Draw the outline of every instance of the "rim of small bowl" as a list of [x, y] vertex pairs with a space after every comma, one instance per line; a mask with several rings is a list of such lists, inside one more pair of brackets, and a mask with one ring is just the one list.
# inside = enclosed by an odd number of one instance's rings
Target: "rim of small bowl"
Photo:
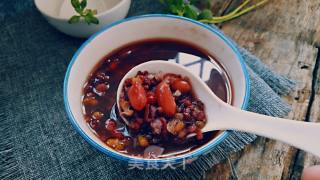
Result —
[[235, 44], [227, 37], [223, 33], [216, 29], [206, 24], [187, 18], [173, 15], [161, 14], [150, 14], [146, 15], [142, 15], [129, 18], [117, 21], [106, 26], [101, 30], [95, 33], [82, 44], [78, 50], [77, 50], [68, 66], [66, 74], [65, 74], [63, 90], [64, 102], [65, 108], [67, 112], [68, 118], [71, 123], [78, 133], [91, 145], [103, 153], [116, 159], [126, 162], [132, 162], [145, 164], [154, 163], [162, 164], [165, 163], [174, 163], [172, 164], [180, 163], [188, 159], [192, 159], [200, 156], [205, 154], [225, 140], [233, 131], [231, 130], [227, 130], [225, 131], [210, 142], [196, 150], [194, 150], [189, 153], [176, 157], [175, 156], [166, 158], [156, 159], [149, 159], [139, 158], [114, 152], [100, 145], [90, 138], [79, 126], [72, 113], [68, 99], [67, 93], [68, 87], [68, 82], [71, 70], [81, 51], [95, 38], [102, 33], [119, 24], [137, 19], [148, 18], [162, 17], [167, 18], [177, 19], [190, 22], [202, 27], [210, 31], [216, 35], [224, 41], [232, 50], [236, 55], [240, 63], [242, 71], [244, 75], [245, 79], [245, 93], [242, 104], [241, 109], [246, 109], [248, 105], [250, 93], [250, 81], [248, 72], [243, 58]]
[[[120, 2], [119, 2], [111, 8], [95, 15], [98, 18], [108, 13], [112, 13], [111, 12], [116, 10], [120, 8], [120, 6], [122, 6], [127, 0], [120, 0]], [[34, 0], [36, 8], [43, 14], [51, 18], [55, 19], [68, 21], [70, 19], [68, 18], [63, 18], [59, 16], [54, 16], [49, 14], [41, 9], [38, 4], [38, 0]], [[131, 0], [128, 0], [129, 2], [131, 5]]]

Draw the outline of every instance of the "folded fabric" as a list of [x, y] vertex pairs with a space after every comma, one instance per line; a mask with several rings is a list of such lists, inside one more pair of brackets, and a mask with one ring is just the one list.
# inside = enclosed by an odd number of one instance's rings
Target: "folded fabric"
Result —
[[[0, 31], [1, 35], [0, 48], [0, 110], [0, 154], [1, 158], [0, 179], [116, 179], [184, 179], [188, 178], [197, 179], [201, 178], [206, 171], [214, 165], [222, 161], [231, 153], [239, 150], [254, 140], [256, 136], [248, 133], [234, 132], [222, 143], [208, 154], [201, 157], [190, 165], [174, 169], [156, 170], [129, 170], [128, 166], [103, 154], [92, 147], [81, 138], [72, 127], [67, 118], [64, 108], [62, 92], [63, 80], [67, 66], [73, 54], [83, 41], [69, 37], [58, 32], [47, 23], [36, 10], [32, 0], [22, 2], [5, 0], [0, 5], [4, 11], [0, 15]], [[295, 84], [290, 80], [273, 72], [256, 57], [239, 46], [241, 53], [245, 59], [251, 80], [251, 92], [248, 110], [272, 116], [285, 116], [290, 111], [290, 107], [282, 101], [279, 95], [288, 94]], [[155, 12], [161, 12], [161, 6], [153, 0], [134, 0], [130, 15], [134, 15]]]

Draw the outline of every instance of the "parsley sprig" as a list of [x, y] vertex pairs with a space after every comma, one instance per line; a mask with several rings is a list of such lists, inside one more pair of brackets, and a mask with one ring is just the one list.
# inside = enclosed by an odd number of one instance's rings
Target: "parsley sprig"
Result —
[[246, 0], [235, 9], [231, 12], [223, 16], [215, 17], [210, 9], [206, 9], [202, 10], [198, 9], [194, 4], [195, 2], [191, 0], [160, 0], [160, 2], [166, 6], [168, 12], [175, 15], [182, 16], [196, 20], [197, 20], [204, 23], [215, 24], [224, 22], [233, 19], [251, 11], [267, 3], [269, 1], [267, 0], [262, 0], [259, 2], [248, 7], [246, 7], [250, 2], [250, 0]]
[[82, 17], [84, 20], [88, 25], [93, 24], [99, 24], [99, 20], [94, 16], [97, 14], [97, 10], [88, 9], [86, 8], [87, 4], [87, 0], [71, 0], [71, 3], [73, 7], [78, 14], [71, 17], [68, 22], [71, 24], [79, 23]]

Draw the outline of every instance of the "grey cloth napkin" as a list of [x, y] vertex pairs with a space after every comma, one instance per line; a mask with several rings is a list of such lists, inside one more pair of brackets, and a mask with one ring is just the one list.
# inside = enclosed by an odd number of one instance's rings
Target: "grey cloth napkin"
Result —
[[[179, 179], [198, 179], [202, 177], [206, 170], [225, 159], [231, 153], [239, 150], [254, 140], [256, 136], [251, 134], [235, 132], [209, 154], [203, 156], [193, 163], [183, 168], [160, 170], [128, 170], [128, 166], [103, 154], [92, 147], [77, 134], [69, 122], [64, 107], [62, 90], [63, 80], [67, 66], [72, 56], [83, 40], [75, 39], [58, 32], [47, 23], [36, 10], [32, 0], [21, 1], [17, 0], [5, 0], [0, 2], [0, 40], [0, 138], [0, 179]], [[288, 94], [294, 87], [294, 83], [290, 80], [273, 72], [256, 57], [244, 49], [239, 48], [246, 61], [251, 80], [251, 94], [249, 104], [249, 111], [275, 116], [285, 116], [290, 111], [290, 107], [278, 96]], [[162, 12], [162, 8], [155, 0], [134, 0], [132, 6], [130, 15]]]

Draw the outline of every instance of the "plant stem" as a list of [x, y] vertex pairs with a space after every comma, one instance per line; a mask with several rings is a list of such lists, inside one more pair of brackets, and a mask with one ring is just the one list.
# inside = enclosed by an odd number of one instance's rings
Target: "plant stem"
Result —
[[217, 20], [223, 20], [233, 16], [238, 12], [251, 1], [249, 0], [247, 0], [244, 2], [238, 7], [233, 11], [229, 13], [226, 15], [218, 17], [213, 17], [212, 19], [219, 21]]
[[232, 12], [229, 14], [236, 14], [238, 12], [247, 5], [250, 1], [251, 0], [247, 0], [244, 2]]
[[240, 6], [230, 13], [224, 16], [216, 17], [214, 17], [210, 20], [203, 19], [198, 21], [205, 23], [209, 23], [213, 24], [220, 23], [233, 19], [249, 12], [259, 7], [260, 7], [268, 2], [270, 0], [263, 0], [258, 3], [251, 6], [243, 10], [240, 9], [244, 8], [250, 1], [251, 0], [246, 0], [245, 2], [240, 5]]

